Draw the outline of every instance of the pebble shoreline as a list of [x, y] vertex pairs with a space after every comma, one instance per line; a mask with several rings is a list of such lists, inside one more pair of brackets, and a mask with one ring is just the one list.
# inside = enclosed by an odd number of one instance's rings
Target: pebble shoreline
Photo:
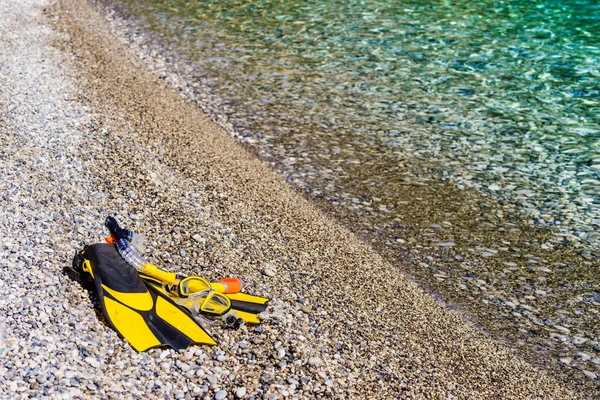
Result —
[[[125, 398], [229, 399], [438, 397], [585, 398], [517, 358], [509, 349], [483, 336], [390, 268], [379, 256], [344, 229], [329, 220], [188, 103], [149, 74], [111, 37], [105, 20], [86, 1], [66, 0], [54, 5], [47, 0], [0, 1], [0, 49], [4, 55], [0, 65], [0, 227], [4, 233], [0, 241], [0, 397], [5, 398]], [[243, 277], [252, 293], [273, 296], [273, 304], [261, 327], [231, 331], [209, 328], [220, 344], [214, 348], [194, 347], [182, 352], [160, 349], [137, 354], [100, 320], [93, 295], [60, 273], [83, 242], [99, 242], [105, 233], [101, 223], [108, 213], [148, 238], [148, 259], [184, 273], [199, 273], [211, 279], [230, 274]]]
[[[194, 102], [226, 129], [229, 134], [255, 151], [278, 172], [364, 240], [376, 247], [392, 264], [454, 307], [460, 309], [501, 340], [516, 344], [537, 366], [562, 370], [567, 366], [578, 378], [596, 386], [600, 385], [599, 347], [598, 296], [600, 285], [594, 266], [598, 264], [599, 253], [585, 247], [594, 243], [593, 233], [588, 240], [580, 232], [589, 232], [593, 221], [574, 220], [574, 224], [555, 224], [549, 216], [538, 211], [542, 205], [534, 191], [525, 188], [548, 179], [529, 179], [531, 170], [502, 168], [496, 172], [527, 177], [513, 199], [510, 190], [482, 187], [482, 159], [458, 162], [453, 157], [464, 153], [468, 157], [481, 157], [492, 166], [495, 161], [485, 154], [495, 147], [477, 135], [457, 146], [443, 142], [450, 139], [435, 132], [417, 132], [385, 138], [385, 147], [402, 150], [390, 158], [384, 150], [372, 151], [371, 144], [364, 148], [364, 135], [346, 132], [342, 135], [331, 129], [318, 129], [310, 135], [303, 134], [283, 135], [275, 140], [258, 128], [256, 132], [250, 130], [255, 122], [280, 127], [264, 111], [256, 112], [251, 121], [243, 121], [244, 113], [237, 114], [227, 99], [220, 98], [212, 80], [204, 77], [202, 67], [185, 59], [171, 46], [166, 45], [114, 2], [100, 1], [116, 35], [131, 48], [150, 70], [179, 90], [184, 98]], [[454, 149], [440, 165], [432, 161], [447, 154], [437, 150], [449, 147]], [[466, 171], [471, 161], [476, 166], [470, 175], [456, 170], [458, 164]], [[459, 151], [462, 146], [470, 151]], [[441, 136], [443, 144], [436, 143]]]

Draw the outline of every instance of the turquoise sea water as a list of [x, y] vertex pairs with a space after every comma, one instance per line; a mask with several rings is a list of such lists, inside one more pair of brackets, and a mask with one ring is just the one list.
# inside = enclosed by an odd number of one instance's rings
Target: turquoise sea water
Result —
[[[324, 160], [318, 154], [343, 155], [364, 162], [359, 153], [375, 156], [402, 153], [414, 162], [443, 165], [461, 186], [476, 186], [510, 202], [525, 201], [525, 212], [540, 224], [573, 225], [567, 233], [598, 244], [600, 175], [600, 5], [593, 0], [545, 1], [354, 1], [245, 1], [121, 0], [166, 42], [193, 59], [201, 92], [209, 93], [237, 131], [260, 149], [263, 156], [281, 160], [288, 157], [295, 166], [296, 182], [330, 201], [337, 201], [329, 160]], [[374, 169], [389, 170], [390, 160]]]
[[[246, 102], [265, 96], [264, 104], [273, 104], [277, 107], [296, 107], [320, 123], [333, 125], [341, 113], [364, 119], [366, 131], [389, 128], [396, 118], [420, 108], [412, 103], [418, 101], [425, 114], [418, 122], [437, 126], [496, 135], [550, 134], [572, 136], [590, 144], [598, 137], [600, 85], [600, 5], [591, 0], [575, 1], [384, 1], [219, 1], [147, 0], [138, 2], [126, 1], [132, 9], [160, 28], [163, 39], [198, 57], [196, 61], [212, 76], [226, 86], [245, 83], [228, 83], [226, 73], [235, 74], [237, 80], [246, 80], [247, 90], [255, 92]], [[456, 106], [456, 115], [494, 119], [498, 125], [486, 128], [448, 123], [433, 108], [450, 104]], [[515, 129], [514, 123], [522, 119], [538, 122], [540, 126]], [[319, 111], [318, 104], [336, 102], [337, 114], [328, 107]], [[296, 118], [281, 113], [277, 121], [297, 123]], [[544, 132], [544, 125], [551, 125], [556, 128]], [[320, 90], [303, 90], [313, 85]]]
[[[117, 0], [164, 43], [168, 52], [183, 54], [188, 61], [182, 69], [191, 93], [205, 110], [310, 195], [328, 202], [334, 209], [346, 209], [353, 218], [351, 229], [378, 239], [403, 258], [414, 276], [428, 280], [451, 298], [500, 319], [499, 326], [514, 327], [520, 340], [540, 344], [558, 358], [573, 357], [572, 367], [596, 374], [600, 386], [599, 342], [600, 266], [600, 4], [593, 0], [537, 1], [445, 1], [371, 0], [367, 1]], [[556, 227], [557, 237], [519, 235], [513, 217], [523, 217], [532, 227]], [[465, 206], [459, 194], [471, 186], [500, 202], [501, 210], [489, 210], [490, 205], [477, 199]], [[437, 182], [457, 189], [453, 193], [438, 187]], [[579, 357], [583, 350], [591, 356]]]

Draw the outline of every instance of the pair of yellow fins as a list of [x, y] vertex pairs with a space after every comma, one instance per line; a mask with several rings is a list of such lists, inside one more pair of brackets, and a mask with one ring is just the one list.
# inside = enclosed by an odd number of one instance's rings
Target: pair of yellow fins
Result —
[[[79, 275], [86, 273], [90, 275], [94, 283], [103, 313], [108, 324], [135, 349], [141, 352], [158, 346], [169, 346], [178, 350], [186, 348], [193, 344], [204, 344], [215, 345], [215, 341], [192, 314], [200, 310], [190, 310], [186, 299], [181, 297], [181, 293], [171, 290], [158, 279], [140, 273], [125, 261], [114, 245], [109, 243], [99, 243], [87, 247], [75, 256], [72, 271]], [[261, 323], [257, 315], [267, 309], [269, 299], [238, 292], [217, 295], [224, 296], [229, 300], [223, 309], [215, 311], [207, 310], [207, 315], [229, 314], [250, 324]]]

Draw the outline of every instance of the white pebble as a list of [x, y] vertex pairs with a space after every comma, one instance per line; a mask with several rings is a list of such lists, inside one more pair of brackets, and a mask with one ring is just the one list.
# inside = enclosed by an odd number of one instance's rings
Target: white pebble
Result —
[[198, 234], [196, 234], [191, 237], [195, 240], [195, 241], [202, 244], [206, 243], [206, 239], [202, 238], [203, 237]]
[[257, 315], [258, 317], [261, 321], [265, 321], [269, 319], [270, 318], [270, 314], [266, 311], [263, 311]]
[[234, 392], [236, 398], [243, 398], [246, 394], [247, 390], [245, 387], [241, 387], [237, 389], [236, 388], [235, 394]]
[[187, 363], [183, 363], [180, 365], [180, 369], [184, 372], [186, 372], [190, 370], [191, 369], [190, 365], [186, 364]]
[[308, 359], [308, 364], [312, 366], [318, 366], [322, 364], [322, 360], [318, 357], [312, 357]]
[[596, 379], [597, 375], [593, 372], [587, 370], [583, 370], [583, 374], [587, 376], [588, 378], [592, 379]]
[[86, 359], [85, 357], [85, 362], [86, 362], [90, 365], [95, 368], [97, 368], [101, 365], [100, 364], [96, 359], [91, 357], [87, 357]]

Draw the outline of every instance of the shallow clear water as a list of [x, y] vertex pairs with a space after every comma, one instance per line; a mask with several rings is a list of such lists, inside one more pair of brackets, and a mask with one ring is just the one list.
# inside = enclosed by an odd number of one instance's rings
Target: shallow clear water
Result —
[[[483, 309], [482, 313], [499, 316], [500, 326], [515, 327], [522, 339], [553, 349], [555, 357], [573, 356], [573, 368], [595, 371], [600, 385], [599, 307], [600, 303], [600, 195], [600, 5], [593, 1], [413, 1], [391, 0], [361, 1], [248, 1], [118, 0], [175, 51], [184, 53], [191, 62], [183, 67], [193, 97], [235, 135], [274, 163], [289, 180], [347, 215], [354, 231], [379, 238], [393, 253], [414, 261], [410, 272], [429, 281], [449, 297]], [[550, 226], [559, 229], [559, 237], [521, 233], [512, 218], [524, 217], [535, 226]], [[463, 190], [473, 186], [499, 201], [500, 211]], [[592, 358], [577, 359], [580, 351], [588, 351]]]
[[448, 170], [443, 173], [463, 186], [475, 186], [513, 202], [525, 202], [525, 211], [540, 224], [571, 225], [578, 229], [568, 233], [598, 243], [600, 170], [600, 6], [594, 1], [434, 1], [430, 2], [386, 0], [370, 1], [242, 1], [122, 0], [134, 14], [141, 17], [166, 41], [193, 58], [203, 91], [209, 90], [236, 129], [268, 157], [287, 158], [309, 178], [297, 178], [295, 183], [309, 187], [333, 202], [336, 194], [323, 189], [330, 177], [330, 162], [322, 160], [321, 154], [352, 158], [354, 153], [390, 154], [401, 153], [413, 162], [436, 163]]

